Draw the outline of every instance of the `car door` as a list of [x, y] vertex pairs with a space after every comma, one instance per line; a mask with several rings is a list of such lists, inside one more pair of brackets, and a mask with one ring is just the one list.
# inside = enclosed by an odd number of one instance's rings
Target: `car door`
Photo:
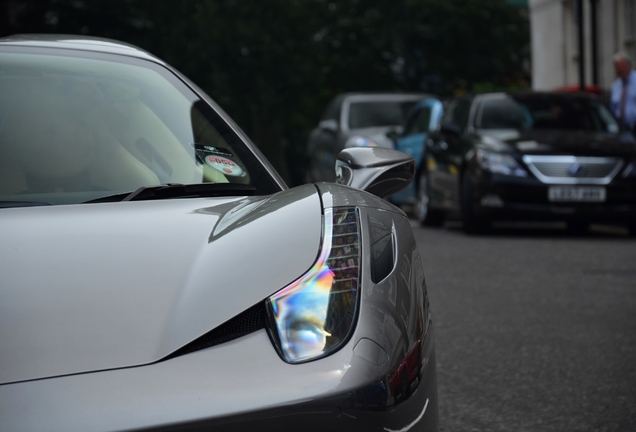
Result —
[[410, 155], [414, 158], [416, 165], [417, 172], [423, 160], [423, 156], [425, 151], [425, 143], [429, 133], [436, 128], [436, 126], [440, 119], [443, 112], [443, 105], [438, 99], [430, 98], [418, 103], [409, 117], [407, 121], [403, 135], [397, 140], [396, 149]]
[[[405, 125], [403, 135], [396, 140], [396, 149], [410, 155], [415, 159], [415, 168], [417, 174], [422, 164], [425, 151], [425, 143], [430, 132], [434, 130], [439, 122], [443, 112], [443, 103], [434, 97], [420, 102], [412, 109]], [[415, 199], [415, 183], [417, 180], [417, 176], [409, 186], [391, 197], [391, 201], [397, 204], [408, 203], [413, 203]]]

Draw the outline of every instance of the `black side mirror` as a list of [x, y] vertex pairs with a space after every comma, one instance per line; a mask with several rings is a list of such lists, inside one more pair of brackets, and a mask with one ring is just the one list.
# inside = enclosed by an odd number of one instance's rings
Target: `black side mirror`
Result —
[[400, 191], [408, 186], [414, 177], [415, 161], [410, 155], [392, 149], [376, 147], [374, 148], [348, 148], [341, 151], [336, 159], [336, 183], [342, 184], [366, 191], [381, 197], [386, 197]]
[[461, 130], [459, 126], [455, 123], [447, 123], [445, 122], [440, 124], [440, 130], [444, 133], [460, 136], [461, 134]]

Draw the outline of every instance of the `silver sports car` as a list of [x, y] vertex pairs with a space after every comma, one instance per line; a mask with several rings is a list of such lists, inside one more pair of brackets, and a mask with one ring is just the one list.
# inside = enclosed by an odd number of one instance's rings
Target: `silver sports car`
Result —
[[413, 159], [386, 148], [359, 148], [342, 151], [337, 162], [338, 183], [308, 184], [290, 189], [240, 129], [206, 94], [168, 65], [138, 48], [111, 40], [83, 37], [30, 35], [0, 39], [0, 431], [220, 430], [225, 431], [437, 431], [437, 395], [434, 341], [422, 264], [408, 218], [383, 198], [407, 186], [413, 175]]

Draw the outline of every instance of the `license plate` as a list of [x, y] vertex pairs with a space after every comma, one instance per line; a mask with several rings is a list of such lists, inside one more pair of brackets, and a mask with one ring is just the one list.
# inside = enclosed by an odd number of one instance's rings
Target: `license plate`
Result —
[[551, 186], [548, 190], [548, 200], [554, 202], [604, 202], [606, 199], [606, 191], [605, 187], [599, 186]]

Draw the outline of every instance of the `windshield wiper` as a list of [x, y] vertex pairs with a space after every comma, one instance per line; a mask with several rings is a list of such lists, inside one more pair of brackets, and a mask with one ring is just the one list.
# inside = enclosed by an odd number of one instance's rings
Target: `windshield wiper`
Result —
[[45, 206], [49, 206], [53, 204], [48, 202], [28, 201], [0, 201], [0, 208], [9, 208], [22, 207]]
[[177, 184], [172, 183], [160, 185], [140, 187], [136, 191], [106, 196], [90, 200], [83, 203], [95, 203], [129, 201], [154, 200], [164, 199], [179, 198], [212, 197], [254, 195], [256, 190], [254, 186], [249, 185], [226, 183]]

